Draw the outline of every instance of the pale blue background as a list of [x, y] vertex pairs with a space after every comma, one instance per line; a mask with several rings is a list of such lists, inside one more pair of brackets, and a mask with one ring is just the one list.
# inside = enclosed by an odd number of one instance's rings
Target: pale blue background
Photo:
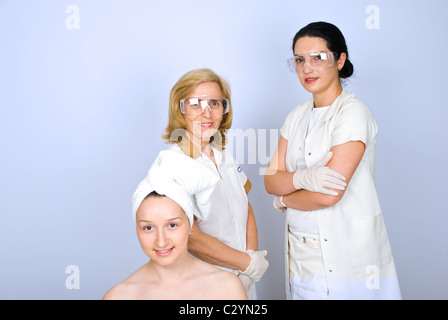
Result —
[[[448, 2], [444, 0], [408, 1], [404, 0], [286, 1], [227, 1], [60, 0], [32, 1], [0, 0], [0, 299], [100, 299], [106, 291], [147, 261], [137, 241], [131, 214], [131, 195], [159, 151], [166, 147], [160, 137], [166, 124], [169, 91], [181, 75], [194, 68], [209, 67], [230, 81], [232, 91], [235, 129], [279, 129], [291, 109], [311, 96], [301, 88], [298, 78], [287, 70], [285, 61], [291, 54], [291, 41], [297, 31], [310, 22], [322, 20], [336, 24], [345, 35], [356, 72], [345, 87], [369, 105], [380, 127], [377, 151], [377, 187], [405, 299], [448, 299], [447, 201], [448, 191], [447, 147], [448, 93]], [[257, 286], [260, 299], [284, 299], [284, 281], [283, 244], [284, 218], [271, 207], [272, 199], [265, 191], [259, 168], [265, 164], [243, 164], [243, 168], [254, 185], [249, 197], [257, 216], [260, 249], [267, 249], [270, 268]], [[80, 271], [80, 290], [68, 290], [65, 285], [68, 265], [77, 265]], [[374, 4], [380, 9], [380, 29], [366, 29], [366, 6]], [[67, 5], [77, 5], [80, 11], [80, 29], [71, 30], [66, 27]]]

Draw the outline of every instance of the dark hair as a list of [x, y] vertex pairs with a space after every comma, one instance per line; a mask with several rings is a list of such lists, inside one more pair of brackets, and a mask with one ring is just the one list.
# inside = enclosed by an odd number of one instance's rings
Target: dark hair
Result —
[[353, 74], [354, 70], [354, 66], [350, 61], [347, 47], [345, 39], [343, 35], [339, 29], [335, 25], [325, 22], [315, 22], [307, 25], [297, 32], [294, 38], [292, 48], [293, 52], [296, 43], [300, 38], [305, 37], [317, 37], [326, 40], [327, 46], [331, 52], [336, 53], [335, 60], [339, 60], [341, 53], [346, 53], [347, 57], [346, 61], [343, 67], [339, 73], [339, 77], [343, 79], [349, 78]]
[[164, 195], [162, 195], [156, 192], [157, 191], [153, 191], [147, 195], [144, 199], [144, 200], [148, 198], [162, 198], [166, 196]]

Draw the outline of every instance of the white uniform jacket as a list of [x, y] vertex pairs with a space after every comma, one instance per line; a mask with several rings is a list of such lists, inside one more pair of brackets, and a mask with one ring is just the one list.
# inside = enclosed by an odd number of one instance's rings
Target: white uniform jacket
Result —
[[[213, 148], [216, 164], [209, 158], [200, 152], [184, 137], [181, 143], [173, 145], [170, 149], [182, 152], [187, 156], [189, 156], [203, 165], [205, 170], [209, 170], [220, 178], [211, 196], [211, 208], [210, 213], [206, 220], [197, 219], [199, 229], [203, 232], [212, 236], [227, 245], [240, 251], [246, 252], [246, 234], [248, 214], [248, 197], [247, 195], [251, 188], [251, 183], [240, 166], [236, 162], [230, 153], [226, 150], [220, 150]], [[256, 292], [255, 283], [247, 292], [249, 299], [253, 300], [257, 297]], [[219, 267], [228, 271], [233, 271], [229, 268]]]
[[[282, 136], [288, 140], [286, 160], [287, 171], [296, 172], [297, 152], [305, 150], [305, 159], [307, 167], [311, 167], [325, 156], [331, 147], [351, 141], [362, 141], [366, 147], [364, 155], [349, 184], [342, 199], [335, 205], [318, 211], [318, 223], [324, 267], [326, 271], [329, 299], [401, 299], [400, 291], [391, 249], [389, 243], [375, 186], [375, 154], [377, 131], [377, 125], [367, 106], [350, 93], [343, 91], [341, 95], [335, 100], [309, 133], [306, 132], [313, 107], [312, 99], [300, 105], [289, 114], [281, 131]], [[288, 214], [300, 214], [299, 210], [288, 209]], [[288, 264], [289, 255], [286, 251], [286, 267]]]

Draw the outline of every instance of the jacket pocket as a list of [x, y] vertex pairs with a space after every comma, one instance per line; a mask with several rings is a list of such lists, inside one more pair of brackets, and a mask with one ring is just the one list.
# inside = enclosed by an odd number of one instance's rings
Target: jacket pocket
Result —
[[380, 268], [385, 265], [393, 261], [393, 258], [382, 215], [382, 213], [374, 216], [354, 220], [347, 222], [347, 228], [349, 243], [348, 242], [350, 260], [354, 273], [359, 275], [363, 274], [364, 275], [369, 268], [374, 267]]

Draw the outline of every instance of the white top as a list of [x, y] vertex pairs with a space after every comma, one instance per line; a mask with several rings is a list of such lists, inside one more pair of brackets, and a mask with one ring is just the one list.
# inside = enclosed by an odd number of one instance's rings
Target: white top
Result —
[[[227, 245], [240, 251], [246, 252], [246, 234], [248, 214], [248, 199], [247, 194], [251, 187], [251, 183], [241, 168], [229, 152], [225, 149], [222, 151], [212, 147], [216, 164], [207, 156], [192, 146], [181, 142], [179, 145], [175, 144], [170, 147], [171, 150], [175, 150], [193, 158], [204, 166], [204, 169], [208, 169], [220, 178], [211, 196], [210, 213], [206, 220], [197, 219], [199, 229], [203, 232], [212, 236]], [[256, 287], [254, 283], [247, 292], [248, 297], [251, 301], [257, 299]], [[227, 267], [216, 266], [224, 270], [233, 271]]]
[[[305, 153], [305, 162], [307, 167], [313, 166], [327, 154], [331, 147], [351, 141], [362, 141], [366, 147], [364, 154], [341, 200], [333, 206], [319, 210], [317, 215], [322, 254], [331, 299], [347, 299], [380, 298], [399, 299], [401, 296], [392, 255], [375, 186], [375, 155], [377, 132], [377, 125], [368, 107], [351, 93], [344, 91], [320, 117], [311, 131], [307, 133], [307, 129], [313, 109], [313, 100], [311, 99], [292, 110], [281, 129], [281, 134], [288, 142], [286, 157], [287, 172], [296, 172], [299, 155]], [[373, 269], [379, 271], [378, 275], [381, 285], [379, 289], [371, 290], [366, 284]], [[294, 216], [304, 212], [287, 208], [287, 223], [295, 221]]]
[[247, 178], [245, 174], [227, 150], [219, 151], [213, 147], [216, 164], [207, 156], [203, 154], [195, 160], [212, 169], [220, 178], [211, 197], [211, 213], [207, 220], [198, 219], [198, 225], [201, 231], [211, 235], [232, 248], [242, 251], [246, 251], [246, 232], [248, 213], [248, 198], [244, 188]]
[[[318, 212], [314, 211], [303, 211], [298, 214], [288, 214], [288, 223], [290, 231], [299, 237], [305, 236], [309, 236], [316, 237], [319, 233], [317, 217]], [[307, 134], [312, 131], [314, 127], [319, 121], [322, 116], [329, 109], [329, 105], [328, 107], [313, 108], [310, 119], [307, 129]], [[305, 159], [305, 150], [303, 147], [301, 150], [297, 150], [296, 170], [303, 170], [308, 168]]]
[[[242, 251], [246, 251], [246, 232], [248, 213], [248, 199], [245, 187], [250, 183], [242, 169], [236, 162], [227, 150], [220, 151], [213, 147], [213, 149], [216, 165], [209, 157], [202, 153], [193, 158], [214, 174], [220, 178], [211, 196], [211, 207], [209, 217], [205, 220], [197, 219], [199, 229], [203, 232], [210, 235], [233, 248]], [[171, 149], [183, 152], [178, 145], [173, 145]]]

